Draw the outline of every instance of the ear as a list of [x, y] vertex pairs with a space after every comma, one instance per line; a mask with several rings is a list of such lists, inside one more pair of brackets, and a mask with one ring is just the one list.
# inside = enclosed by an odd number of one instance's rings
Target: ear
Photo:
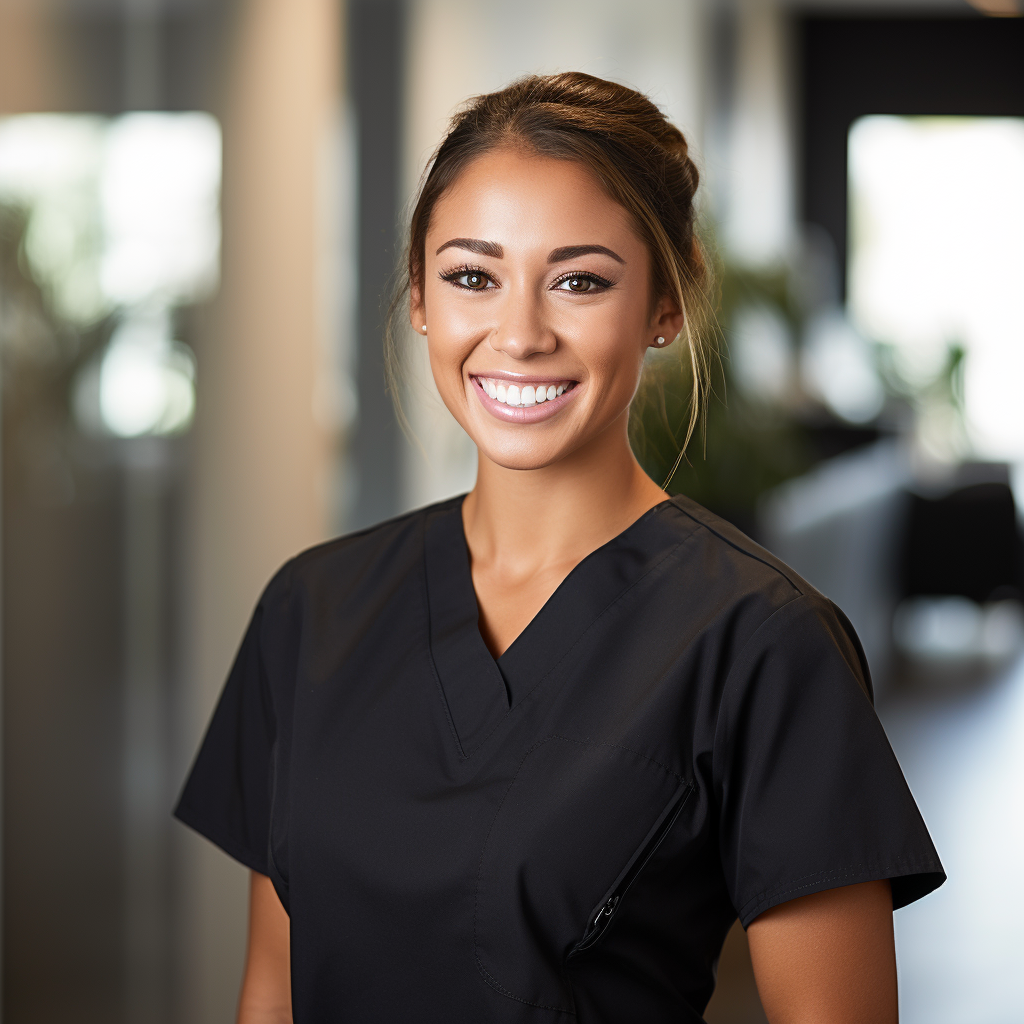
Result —
[[425, 305], [421, 288], [413, 282], [410, 287], [410, 304], [409, 308], [410, 322], [414, 330], [418, 333], [423, 333], [423, 327], [426, 322], [426, 316]]
[[[685, 314], [676, 300], [668, 296], [663, 296], [658, 302], [650, 322], [649, 329], [650, 337], [647, 344], [652, 347], [668, 347], [682, 330], [685, 323]], [[666, 340], [664, 346], [656, 345], [657, 337], [662, 337]]]

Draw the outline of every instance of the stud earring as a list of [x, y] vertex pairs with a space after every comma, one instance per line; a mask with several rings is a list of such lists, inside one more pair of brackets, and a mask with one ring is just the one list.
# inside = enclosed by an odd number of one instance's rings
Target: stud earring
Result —
[[655, 340], [655, 344], [658, 346], [663, 346], [665, 343], [665, 338], [659, 335]]
[[425, 323], [422, 327], [423, 334], [424, 332], [425, 334], [427, 330], [427, 326]]

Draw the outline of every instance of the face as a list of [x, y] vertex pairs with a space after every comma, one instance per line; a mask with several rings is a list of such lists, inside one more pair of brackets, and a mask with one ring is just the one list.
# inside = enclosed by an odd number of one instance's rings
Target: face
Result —
[[582, 164], [500, 149], [475, 159], [434, 207], [427, 238], [423, 289], [412, 294], [411, 319], [417, 332], [426, 324], [431, 368], [442, 399], [485, 457], [507, 468], [532, 469], [552, 465], [614, 428], [624, 435], [628, 406], [636, 390], [645, 352], [662, 336], [670, 343], [682, 326], [682, 316], [668, 299], [651, 306], [649, 254], [625, 209], [608, 197], [592, 173]]

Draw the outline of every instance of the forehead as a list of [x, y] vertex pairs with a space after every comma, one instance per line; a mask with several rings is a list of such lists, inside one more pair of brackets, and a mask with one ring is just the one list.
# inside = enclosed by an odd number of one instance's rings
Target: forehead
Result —
[[493, 241], [512, 249], [550, 248], [570, 244], [604, 244], [616, 251], [642, 246], [627, 211], [607, 194], [594, 173], [582, 163], [500, 148], [477, 157], [464, 170], [438, 202], [431, 217], [427, 248], [428, 257], [435, 249], [430, 243], [439, 237], [472, 237]]

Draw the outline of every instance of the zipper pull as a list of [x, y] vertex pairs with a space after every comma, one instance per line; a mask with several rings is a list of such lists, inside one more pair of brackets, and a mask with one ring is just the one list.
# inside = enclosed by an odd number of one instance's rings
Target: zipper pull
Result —
[[603, 920], [611, 917], [620, 899], [619, 895], [612, 895], [598, 912], [593, 922], [592, 928], [596, 929], [601, 925]]
[[620, 900], [621, 895], [612, 895], [601, 907], [595, 915], [584, 936], [568, 954], [570, 958], [582, 953], [594, 944], [610, 921]]

